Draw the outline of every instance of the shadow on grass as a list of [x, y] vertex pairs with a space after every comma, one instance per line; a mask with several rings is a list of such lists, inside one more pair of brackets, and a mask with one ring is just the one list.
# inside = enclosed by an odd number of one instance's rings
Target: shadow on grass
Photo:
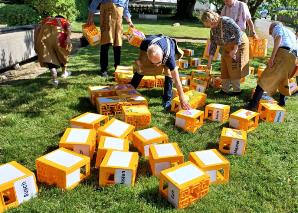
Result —
[[161, 211], [169, 210], [172, 211], [173, 209], [172, 205], [164, 198], [163, 198], [159, 192], [159, 186], [155, 186], [150, 188], [145, 189], [140, 193], [139, 197], [147, 203], [157, 208]]
[[97, 112], [96, 107], [92, 105], [89, 98], [85, 97], [78, 97], [78, 101], [79, 100], [77, 104], [73, 105], [74, 104], [70, 104], [69, 107], [70, 108], [79, 112], [78, 114], [73, 116], [74, 117], [78, 116], [83, 113], [88, 112], [98, 113]]

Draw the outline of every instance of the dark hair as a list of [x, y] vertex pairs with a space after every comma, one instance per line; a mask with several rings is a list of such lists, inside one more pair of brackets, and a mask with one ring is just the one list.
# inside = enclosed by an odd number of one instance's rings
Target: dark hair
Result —
[[65, 17], [61, 15], [57, 15], [57, 16], [54, 17], [57, 18], [64, 18], [65, 20]]

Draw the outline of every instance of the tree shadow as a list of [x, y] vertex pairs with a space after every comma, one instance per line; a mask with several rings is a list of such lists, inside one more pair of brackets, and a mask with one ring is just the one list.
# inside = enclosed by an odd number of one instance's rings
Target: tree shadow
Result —
[[140, 198], [150, 205], [157, 207], [160, 211], [172, 211], [173, 209], [172, 205], [164, 198], [163, 198], [159, 192], [159, 186], [152, 186], [152, 187], [144, 189], [142, 191], [139, 195]]

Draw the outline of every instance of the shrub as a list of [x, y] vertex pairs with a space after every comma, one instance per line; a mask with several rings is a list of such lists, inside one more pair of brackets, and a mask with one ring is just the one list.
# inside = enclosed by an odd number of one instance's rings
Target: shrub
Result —
[[35, 10], [31, 7], [27, 5], [11, 4], [0, 4], [0, 23], [2, 24], [6, 24], [9, 26], [23, 25], [30, 24], [38, 23], [40, 19], [40, 18], [36, 10]]
[[70, 20], [75, 20], [79, 14], [79, 13], [76, 7], [76, 0], [45, 0], [25, 0], [25, 4], [26, 3], [30, 5], [37, 10], [39, 14], [43, 17], [61, 15]]
[[82, 20], [86, 21], [86, 20], [88, 16], [88, 10], [89, 2], [91, 1], [85, 0], [75, 0], [76, 7], [79, 12], [79, 15], [77, 16], [77, 20]]

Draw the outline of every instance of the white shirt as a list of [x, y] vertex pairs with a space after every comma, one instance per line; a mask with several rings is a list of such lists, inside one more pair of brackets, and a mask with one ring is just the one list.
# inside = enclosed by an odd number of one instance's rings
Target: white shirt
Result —
[[246, 28], [246, 21], [252, 18], [248, 8], [247, 4], [239, 1], [237, 0], [235, 0], [233, 5], [229, 6], [224, 6], [221, 12], [221, 16], [227, 16], [233, 19], [241, 29], [242, 30], [244, 31]]
[[280, 46], [288, 47], [297, 51], [298, 50], [296, 37], [294, 33], [295, 32], [293, 32], [285, 27], [281, 24], [279, 24], [275, 26], [272, 31], [272, 36], [274, 39], [278, 36], [282, 37], [281, 38], [281, 42]]

